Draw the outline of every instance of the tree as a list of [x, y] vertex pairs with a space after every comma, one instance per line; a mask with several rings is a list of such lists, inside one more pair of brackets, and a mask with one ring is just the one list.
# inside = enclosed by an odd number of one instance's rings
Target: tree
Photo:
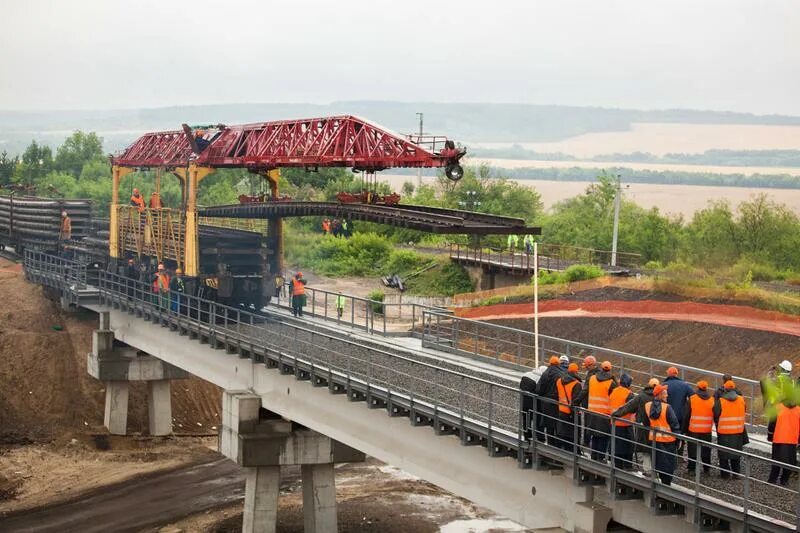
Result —
[[6, 186], [11, 182], [19, 161], [18, 157], [10, 158], [5, 150], [0, 155], [0, 187]]
[[49, 146], [39, 145], [34, 139], [22, 154], [22, 161], [18, 166], [16, 176], [17, 180], [25, 184], [35, 184], [44, 176], [52, 170], [53, 166], [53, 162], [52, 151]]
[[102, 148], [103, 140], [93, 132], [87, 133], [78, 130], [66, 139], [57, 149], [55, 161], [55, 167], [57, 171], [66, 172], [76, 177], [81, 174], [84, 165], [92, 161], [105, 159]]

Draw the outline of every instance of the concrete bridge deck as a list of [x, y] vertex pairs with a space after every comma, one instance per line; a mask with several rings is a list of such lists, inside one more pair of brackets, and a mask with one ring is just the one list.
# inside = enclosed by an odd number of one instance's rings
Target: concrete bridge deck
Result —
[[566, 450], [552, 444], [526, 439], [519, 406], [527, 396], [519, 391], [506, 367], [487, 368], [487, 361], [473, 361], [457, 353], [437, 353], [434, 346], [418, 351], [412, 341], [385, 339], [320, 322], [304, 323], [276, 313], [263, 314], [187, 297], [179, 313], [154, 301], [146, 285], [130, 291], [129, 281], [108, 273], [98, 273], [94, 287], [72, 282], [75, 276], [41, 271], [32, 254], [26, 265], [26, 276], [60, 291], [65, 300], [101, 313], [115, 339], [231, 391], [248, 391], [259, 398], [262, 406], [296, 423], [398, 467], [535, 529], [556, 527], [571, 531], [604, 531], [610, 519], [640, 531], [694, 531], [698, 528], [756, 531], [786, 531], [796, 529], [796, 490], [767, 487], [758, 476], [771, 461], [753, 453], [739, 452], [746, 466], [744, 474], [733, 489], [706, 477], [678, 476], [672, 487]]

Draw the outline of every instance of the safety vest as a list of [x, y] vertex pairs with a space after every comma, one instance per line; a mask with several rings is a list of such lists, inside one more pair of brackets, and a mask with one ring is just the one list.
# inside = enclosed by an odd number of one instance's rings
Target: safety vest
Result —
[[720, 398], [721, 412], [717, 424], [717, 434], [739, 434], [744, 432], [745, 424], [745, 402], [742, 396], [737, 396], [736, 400], [731, 401], [724, 398]]
[[565, 385], [563, 383], [562, 378], [558, 378], [556, 383], [558, 395], [559, 407], [559, 412], [569, 415], [573, 413], [571, 407], [573, 396], [573, 390], [578, 382], [576, 379]]
[[169, 290], [170, 278], [168, 274], [164, 273], [159, 273], [157, 276], [158, 287], [162, 292], [166, 292]]
[[777, 416], [773, 438], [773, 444], [782, 444], [797, 445], [800, 438], [800, 407], [797, 406], [789, 408], [781, 403], [776, 406], [777, 410]]
[[609, 391], [612, 383], [611, 379], [600, 382], [596, 375], [592, 375], [589, 381], [588, 408], [589, 411], [606, 415], [610, 415], [610, 410]]
[[689, 398], [691, 413], [688, 429], [690, 432], [700, 434], [711, 434], [713, 425], [713, 412], [714, 398], [710, 396], [704, 399], [696, 394]]
[[145, 203], [141, 195], [137, 196], [133, 195], [131, 197], [131, 204], [137, 207], [138, 212], [142, 213], [145, 209]]
[[[610, 411], [613, 412], [620, 408], [625, 404], [630, 393], [630, 389], [622, 386], [619, 386], [611, 392], [609, 399]], [[632, 423], [635, 419], [635, 413], [631, 413], [615, 420], [615, 426], [620, 427], [627, 427], [632, 425]]]
[[71, 240], [71, 233], [72, 229], [71, 224], [71, 220], [69, 216], [67, 216], [62, 218], [61, 239], [64, 240]]
[[295, 279], [292, 284], [293, 291], [291, 295], [296, 296], [304, 295], [305, 291], [305, 285], [296, 279]]
[[668, 404], [666, 402], [662, 402], [661, 412], [659, 418], [654, 420], [650, 418], [650, 414], [653, 402], [647, 402], [645, 406], [645, 411], [650, 424], [649, 440], [658, 442], [667, 443], [675, 442], [676, 438], [671, 433], [671, 428], [667, 420], [667, 412], [669, 408]]

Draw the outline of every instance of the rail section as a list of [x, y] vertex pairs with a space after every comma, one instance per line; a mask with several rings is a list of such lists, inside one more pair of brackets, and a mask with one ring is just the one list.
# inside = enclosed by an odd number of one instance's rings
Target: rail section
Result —
[[[537, 361], [535, 354], [535, 336], [532, 332], [506, 326], [423, 310], [421, 338], [423, 346], [482, 359], [488, 358], [502, 364], [510, 364], [521, 368], [534, 367]], [[676, 367], [681, 378], [691, 383], [706, 379], [713, 388], [723, 385], [722, 373], [592, 345], [540, 334], [538, 364], [546, 364], [550, 357], [565, 355], [580, 365], [586, 356], [594, 356], [599, 363], [605, 360], [612, 362], [615, 374], [628, 373], [633, 379], [634, 389], [638, 390], [652, 377], [664, 378], [669, 367]], [[746, 400], [748, 424], [755, 427], [764, 425], [761, 419], [760, 384], [757, 380], [733, 376], [737, 388]]]
[[[99, 305], [115, 308], [166, 327], [177, 333], [242, 356], [335, 393], [346, 394], [351, 401], [365, 401], [368, 407], [386, 409], [388, 416], [407, 416], [414, 426], [431, 426], [437, 435], [458, 437], [465, 446], [479, 444], [487, 448], [489, 457], [512, 457], [521, 468], [561, 468], [578, 483], [606, 485], [611, 502], [616, 499], [639, 499], [657, 514], [684, 514], [701, 528], [724, 529], [733, 525], [752, 531], [790, 531], [798, 527], [798, 487], [774, 485], [765, 480], [771, 468], [782, 468], [796, 476], [800, 469], [752, 453], [726, 448], [677, 434], [668, 434], [679, 441], [731, 456], [742, 464], [738, 472], [721, 471], [717, 466], [705, 462], [690, 475], [678, 469], [670, 485], [656, 479], [667, 472], [657, 465], [676, 452], [673, 447], [661, 448], [617, 431], [607, 432], [612, 457], [630, 444], [640, 455], [648, 454], [657, 471], [648, 471], [649, 477], [637, 472], [633, 456], [617, 457], [621, 462], [590, 454], [581, 436], [582, 426], [563, 416], [557, 420], [546, 414], [545, 404], [554, 402], [507, 385], [435, 363], [402, 356], [365, 346], [348, 337], [324, 333], [266, 317], [261, 314], [186, 295], [153, 294], [148, 285], [107, 272], [98, 273]], [[51, 279], [52, 266], [57, 260], [26, 253], [25, 268], [30, 280]], [[647, 435], [649, 428], [633, 423], [634, 435]], [[588, 414], [583, 409], [575, 408], [576, 421]], [[732, 479], [720, 480], [719, 473], [731, 475]], [[70, 289], [64, 279], [62, 289]], [[695, 460], [703, 460], [699, 450]]]

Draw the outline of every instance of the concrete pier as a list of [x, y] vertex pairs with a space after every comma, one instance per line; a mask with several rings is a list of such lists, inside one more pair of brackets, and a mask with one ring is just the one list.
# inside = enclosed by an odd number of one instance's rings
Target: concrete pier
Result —
[[89, 374], [104, 383], [106, 392], [104, 422], [110, 433], [116, 435], [126, 435], [127, 425], [129, 386], [130, 381], [144, 381], [148, 383], [148, 399], [149, 431], [151, 435], [160, 436], [172, 434], [172, 417], [170, 391], [170, 380], [188, 378], [191, 374], [181, 369], [114, 340], [114, 331], [110, 329], [108, 313], [100, 313], [100, 328], [93, 333], [92, 352], [88, 353], [87, 368]]
[[223, 421], [220, 436], [220, 452], [247, 470], [243, 525], [243, 532], [275, 532], [277, 527], [278, 490], [281, 466], [301, 465], [305, 531], [311, 533], [332, 533], [337, 531], [336, 499], [334, 469], [334, 463], [364, 461], [364, 454], [326, 436], [277, 417], [261, 408], [261, 398], [246, 391], [226, 391], [223, 395]]

